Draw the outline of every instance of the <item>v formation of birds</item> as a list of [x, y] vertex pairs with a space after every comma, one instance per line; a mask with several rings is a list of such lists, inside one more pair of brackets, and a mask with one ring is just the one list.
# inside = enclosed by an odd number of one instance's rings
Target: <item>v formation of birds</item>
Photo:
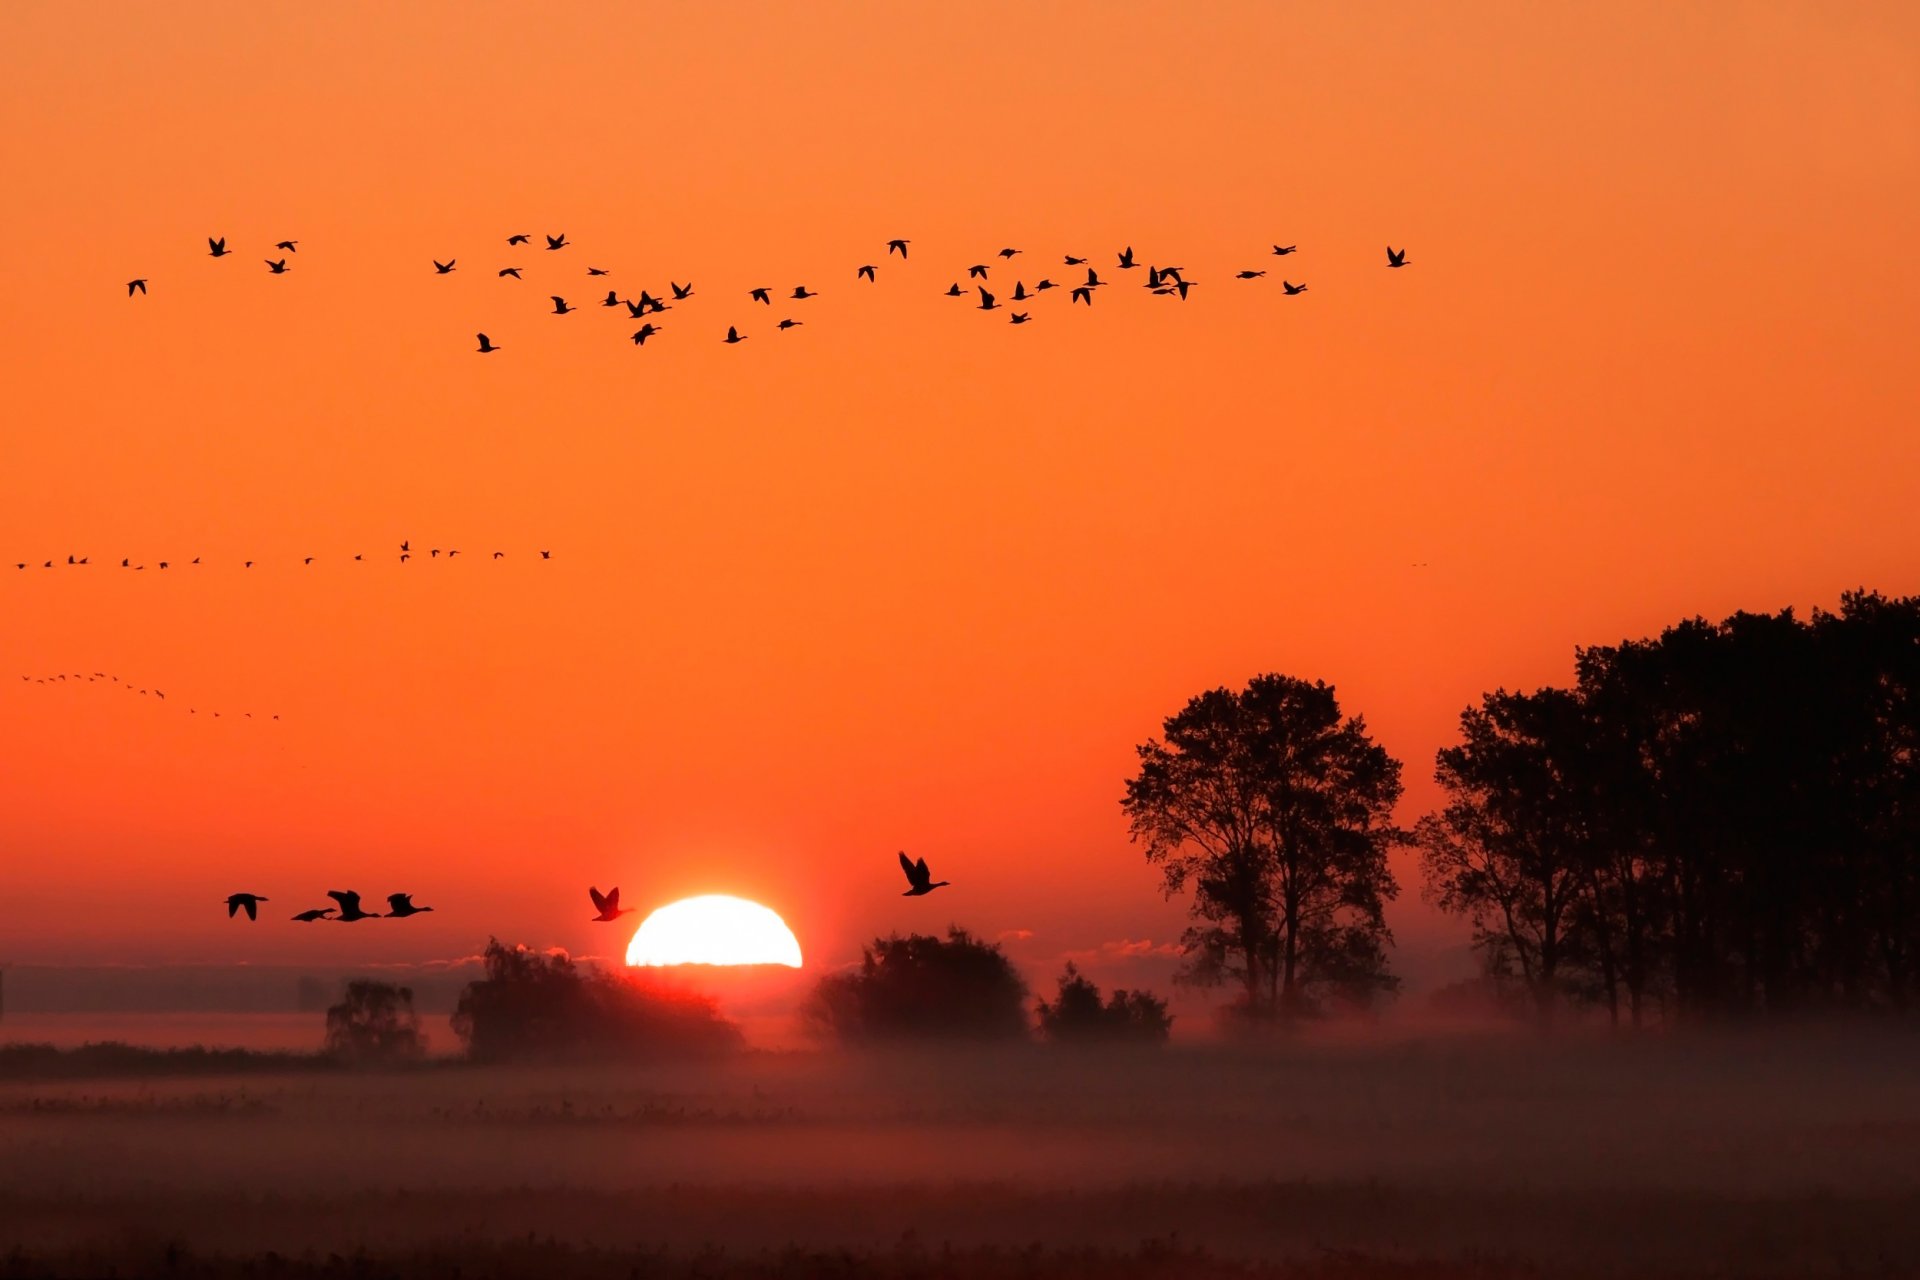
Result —
[[[964, 300], [978, 292], [973, 309], [984, 312], [1007, 310], [1010, 324], [1023, 325], [1034, 320], [1033, 310], [1015, 310], [1007, 304], [1033, 306], [1043, 294], [1063, 290], [1072, 304], [1093, 305], [1096, 294], [1113, 287], [1118, 277], [1101, 278], [1100, 268], [1083, 255], [1062, 254], [1063, 279], [1040, 278], [1030, 287], [1018, 277], [1005, 301], [984, 282], [965, 286], [955, 279], [942, 296]], [[666, 323], [649, 320], [696, 296], [693, 282], [682, 284], [670, 278], [659, 295], [645, 287], [632, 299], [612, 287], [592, 305], [641, 324], [628, 338], [639, 347], [666, 331]], [[1186, 300], [1197, 283], [1182, 268], [1139, 261], [1129, 245], [1115, 254], [1109, 273], [1146, 269], [1140, 285], [1152, 295]], [[1023, 250], [1005, 246], [986, 261], [965, 267], [967, 281], [989, 282], [994, 269], [1010, 272]], [[300, 242], [288, 239], [273, 246], [279, 257], [262, 259], [270, 275], [288, 274]], [[558, 293], [549, 295], [551, 316], [569, 316], [587, 308]], [[911, 239], [897, 237], [886, 242], [881, 257], [907, 263]], [[747, 305], [774, 306], [776, 287], [756, 285], [746, 290]], [[821, 294], [802, 283], [779, 295], [784, 302], [803, 303]], [[460, 270], [458, 255], [445, 259], [429, 258], [432, 275], [449, 276]], [[882, 266], [877, 262], [856, 266], [853, 279], [870, 285], [878, 283]], [[751, 336], [736, 317], [719, 340], [730, 346], [744, 342]], [[475, 333], [477, 354], [490, 355], [505, 349], [485, 331]], [[575, 246], [565, 233], [544, 235], [545, 252], [559, 252]], [[492, 269], [498, 279], [524, 282], [526, 267], [510, 265]], [[1386, 247], [1386, 266], [1397, 269], [1408, 265], [1407, 249]], [[217, 259], [233, 255], [225, 237], [209, 237], [209, 256]], [[151, 277], [136, 277], [126, 283], [128, 296], [147, 296]], [[1267, 270], [1245, 267], [1231, 274], [1236, 281], [1251, 282], [1267, 277]], [[534, 247], [530, 232], [506, 236], [508, 251]], [[1282, 296], [1295, 297], [1308, 291], [1307, 283], [1281, 279]], [[772, 326], [781, 333], [803, 326], [806, 322], [787, 314]], [[1298, 245], [1272, 244], [1271, 256], [1287, 257], [1297, 253]], [[612, 275], [611, 269], [587, 264], [585, 276], [595, 279]]]

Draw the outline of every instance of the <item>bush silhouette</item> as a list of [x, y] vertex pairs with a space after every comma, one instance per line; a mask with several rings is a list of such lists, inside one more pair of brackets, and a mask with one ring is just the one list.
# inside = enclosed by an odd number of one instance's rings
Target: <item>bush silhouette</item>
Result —
[[472, 1060], [490, 1062], [541, 1059], [608, 1059], [722, 1051], [737, 1047], [741, 1038], [737, 1026], [720, 1014], [712, 998], [675, 989], [656, 978], [580, 967], [563, 953], [543, 952], [490, 939], [484, 955], [486, 977], [466, 985], [452, 1021]]
[[1053, 1002], [1040, 1001], [1036, 1007], [1040, 1032], [1048, 1041], [1064, 1044], [1130, 1043], [1163, 1045], [1169, 1038], [1173, 1018], [1166, 1012], [1166, 1002], [1146, 991], [1115, 989], [1103, 1004], [1099, 987], [1081, 974], [1070, 961], [1059, 979], [1057, 995]]
[[378, 981], [361, 979], [348, 982], [342, 1001], [330, 1007], [326, 1015], [325, 1052], [344, 1061], [366, 1065], [388, 1065], [417, 1060], [425, 1055], [426, 1042], [413, 1007], [412, 989]]
[[927, 935], [890, 935], [865, 948], [858, 970], [826, 976], [817, 985], [802, 1014], [818, 1030], [848, 1043], [907, 1038], [1022, 1039], [1027, 1035], [1026, 984], [997, 946], [977, 939], [963, 929], [950, 927], [945, 939]]

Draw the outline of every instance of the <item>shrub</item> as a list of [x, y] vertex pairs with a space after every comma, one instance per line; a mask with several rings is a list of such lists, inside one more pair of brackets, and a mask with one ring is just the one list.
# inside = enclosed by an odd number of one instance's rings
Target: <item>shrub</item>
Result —
[[1081, 974], [1070, 961], [1059, 979], [1056, 998], [1051, 1004], [1041, 1000], [1036, 1008], [1041, 1033], [1048, 1041], [1066, 1044], [1110, 1043], [1164, 1044], [1168, 1040], [1173, 1019], [1166, 1011], [1166, 1002], [1147, 991], [1114, 990], [1103, 1004], [1099, 987]]
[[1021, 1039], [1027, 1035], [1026, 984], [996, 945], [980, 941], [964, 930], [951, 926], [945, 939], [927, 935], [889, 935], [864, 948], [859, 969], [822, 978], [802, 1013], [818, 1031], [848, 1042], [903, 1038]]

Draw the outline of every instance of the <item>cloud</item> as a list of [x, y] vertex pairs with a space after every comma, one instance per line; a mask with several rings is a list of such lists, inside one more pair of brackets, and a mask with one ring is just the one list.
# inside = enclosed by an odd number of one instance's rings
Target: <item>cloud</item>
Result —
[[1066, 951], [1064, 959], [1079, 964], [1119, 961], [1151, 957], [1177, 957], [1185, 953], [1179, 943], [1172, 942], [1156, 943], [1149, 939], [1122, 939], [1102, 942], [1098, 947]]
[[1002, 943], [1012, 941], [1023, 941], [1031, 939], [1035, 936], [1032, 930], [1020, 928], [1001, 931], [995, 938], [995, 942]]

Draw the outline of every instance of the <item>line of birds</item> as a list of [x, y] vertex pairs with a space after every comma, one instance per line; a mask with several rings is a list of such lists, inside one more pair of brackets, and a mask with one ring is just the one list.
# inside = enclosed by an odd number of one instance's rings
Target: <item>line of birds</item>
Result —
[[[608, 309], [625, 308], [626, 319], [644, 321], [629, 339], [638, 347], [664, 331], [649, 319], [696, 295], [692, 281], [684, 285], [669, 279], [667, 292], [672, 303], [644, 288], [636, 301], [611, 288], [598, 306]], [[1064, 286], [1044, 277], [1031, 290], [1018, 279], [1009, 300], [1016, 305], [1065, 287], [1071, 304], [1092, 305], [1095, 292], [1109, 285], [1085, 256], [1063, 254], [1064, 266], [1087, 269], [1083, 283]], [[1116, 254], [1115, 270], [1147, 269], [1144, 286], [1152, 295], [1186, 298], [1194, 284], [1179, 266], [1165, 267], [1138, 261], [1131, 245]], [[981, 283], [975, 310], [989, 312], [1004, 309], [998, 296]], [[883, 258], [898, 255], [905, 263], [912, 240], [896, 237], [886, 242]], [[560, 294], [553, 294], [551, 314], [564, 316], [583, 310]], [[772, 306], [774, 287], [756, 286], [746, 291], [751, 302]], [[457, 255], [446, 260], [430, 259], [435, 276], [451, 275], [459, 268]], [[476, 333], [478, 354], [492, 354], [504, 349], [485, 332]], [[1407, 249], [1386, 248], [1387, 266], [1396, 269], [1408, 265]], [[209, 256], [219, 258], [231, 255], [225, 237], [208, 237]], [[564, 233], [544, 236], [548, 253], [567, 249], [573, 245]], [[855, 278], [877, 284], [879, 266], [871, 262], [856, 267]], [[800, 303], [821, 295], [803, 284], [794, 287], [786, 299]], [[722, 341], [733, 346], [750, 338], [737, 324], [729, 325]], [[987, 280], [992, 264], [976, 263], [966, 269], [967, 280]], [[128, 295], [147, 295], [149, 279], [141, 276], [126, 283]], [[1266, 277], [1267, 270], [1247, 268], [1235, 272], [1232, 278], [1248, 282]], [[1293, 297], [1308, 291], [1308, 285], [1282, 278], [1283, 295]], [[264, 260], [271, 274], [286, 274], [290, 256]], [[495, 271], [498, 278], [524, 279], [522, 266], [508, 266]], [[532, 244], [532, 234], [518, 233], [506, 237], [509, 248]], [[951, 298], [967, 298], [969, 290], [956, 280], [943, 294]], [[1271, 244], [1272, 255], [1286, 257], [1298, 252], [1298, 245]], [[289, 256], [297, 252], [298, 240], [277, 241], [275, 249]], [[1024, 250], [1005, 246], [995, 255], [1008, 264]], [[774, 326], [782, 333], [806, 323], [786, 316]], [[1032, 311], [1010, 311], [1010, 324], [1030, 323]], [[589, 278], [608, 277], [609, 269], [589, 265], [585, 271]]]
[[[70, 683], [76, 687], [81, 684], [101, 684], [108, 687], [119, 687], [128, 692], [151, 697], [160, 703], [168, 700], [165, 692], [157, 688], [140, 687], [111, 673], [60, 673], [39, 676], [21, 675], [21, 681], [54, 686]], [[254, 713], [250, 711], [228, 716], [232, 719], [255, 719]], [[280, 721], [280, 714], [274, 713], [259, 718]], [[186, 707], [186, 714], [199, 715], [196, 707]], [[220, 711], [209, 712], [210, 718], [223, 718]]]
[[[429, 561], [445, 558], [448, 562], [463, 554], [462, 549], [423, 548], [421, 552], [414, 552], [408, 539], [398, 543], [397, 561], [404, 564], [424, 554]], [[50, 558], [39, 563], [38, 567], [45, 569], [72, 567], [94, 567], [90, 556], [69, 553], [63, 562]], [[122, 557], [119, 568], [143, 572], [148, 566], [145, 561], [137, 562], [131, 557]], [[482, 559], [498, 561], [508, 557], [508, 552], [496, 549]], [[323, 557], [309, 555], [298, 557], [302, 566], [310, 567]], [[184, 567], [200, 567], [203, 563], [202, 557], [196, 556], [180, 563]], [[170, 559], [154, 561], [157, 570], [168, 570], [176, 563]], [[34, 561], [12, 562], [15, 570], [25, 570], [35, 567]], [[537, 552], [539, 561], [551, 560], [553, 553], [551, 549], [542, 549]], [[245, 570], [265, 561], [245, 559], [240, 562]], [[363, 562], [367, 558], [365, 552], [351, 555], [351, 562]], [[102, 562], [104, 567], [111, 562]]]

